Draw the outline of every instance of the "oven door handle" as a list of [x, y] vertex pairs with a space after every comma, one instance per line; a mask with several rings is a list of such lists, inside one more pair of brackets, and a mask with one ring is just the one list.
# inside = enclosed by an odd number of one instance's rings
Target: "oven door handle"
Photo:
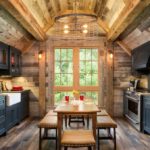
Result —
[[126, 98], [133, 100], [135, 102], [139, 101], [139, 100], [129, 96], [126, 96]]
[[126, 114], [125, 116], [131, 121], [135, 124], [139, 124], [140, 123], [134, 120]]

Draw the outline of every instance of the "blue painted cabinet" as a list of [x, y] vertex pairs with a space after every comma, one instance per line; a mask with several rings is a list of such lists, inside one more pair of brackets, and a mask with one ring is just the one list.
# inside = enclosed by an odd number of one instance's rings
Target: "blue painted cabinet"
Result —
[[143, 131], [150, 134], [150, 96], [143, 96]]
[[27, 117], [29, 116], [29, 90], [25, 90], [27, 91], [23, 91], [21, 94], [20, 110], [20, 121], [21, 121]]
[[15, 125], [19, 123], [19, 116], [20, 112], [19, 111], [20, 107], [20, 103], [16, 103], [18, 104], [15, 104], [11, 106], [6, 106], [6, 126], [7, 130], [11, 128]]
[[21, 75], [21, 52], [17, 49], [11, 46], [5, 44], [1, 42], [0, 43], [0, 75], [4, 75], [19, 76]]
[[8, 63], [9, 50], [9, 46], [1, 42], [0, 43], [0, 69], [6, 70], [6, 68], [7, 70], [9, 66]]
[[4, 95], [0, 95], [0, 135], [4, 134], [5, 132], [6, 134], [6, 111], [5, 106], [6, 108], [5, 101], [5, 96]]

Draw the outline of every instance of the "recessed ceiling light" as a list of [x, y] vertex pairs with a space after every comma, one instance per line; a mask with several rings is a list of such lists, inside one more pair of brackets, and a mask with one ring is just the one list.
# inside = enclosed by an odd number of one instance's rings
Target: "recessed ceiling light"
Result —
[[85, 29], [84, 28], [83, 33], [87, 34], [85, 33], [88, 33], [88, 31], [89, 30]]
[[67, 34], [69, 33], [69, 30], [64, 30], [64, 33]]

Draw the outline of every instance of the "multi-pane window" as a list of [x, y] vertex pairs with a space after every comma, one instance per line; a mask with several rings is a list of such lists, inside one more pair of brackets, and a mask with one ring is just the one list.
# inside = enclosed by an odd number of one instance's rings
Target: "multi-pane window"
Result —
[[73, 61], [72, 63], [73, 57], [73, 50], [71, 49], [65, 49], [61, 48], [63, 49], [55, 49], [55, 86], [72, 86], [73, 84]]
[[80, 85], [83, 86], [98, 86], [98, 49], [80, 49], [80, 68], [79, 66], [80, 70]]
[[98, 69], [98, 65], [99, 53], [97, 48], [56, 48], [55, 50], [54, 65], [55, 63], [54, 70], [54, 104], [56, 105], [63, 99], [65, 95], [70, 95], [68, 96], [73, 97], [72, 91], [75, 90], [79, 91], [81, 95], [82, 94], [87, 98], [91, 98], [97, 105], [98, 103], [98, 96], [99, 80], [98, 76], [99, 72]]

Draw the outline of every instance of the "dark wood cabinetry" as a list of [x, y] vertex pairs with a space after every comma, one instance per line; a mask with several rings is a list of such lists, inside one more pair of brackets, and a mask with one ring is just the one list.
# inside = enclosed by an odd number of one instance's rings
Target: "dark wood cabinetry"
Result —
[[21, 52], [15, 48], [2, 43], [0, 43], [0, 75], [5, 75], [16, 76], [20, 76], [21, 74]]
[[143, 131], [150, 134], [150, 96], [143, 96]]
[[0, 95], [0, 135], [4, 134], [6, 131], [6, 121], [5, 123], [6, 119], [6, 111], [5, 107], [6, 109], [5, 104], [5, 97], [6, 96]]

